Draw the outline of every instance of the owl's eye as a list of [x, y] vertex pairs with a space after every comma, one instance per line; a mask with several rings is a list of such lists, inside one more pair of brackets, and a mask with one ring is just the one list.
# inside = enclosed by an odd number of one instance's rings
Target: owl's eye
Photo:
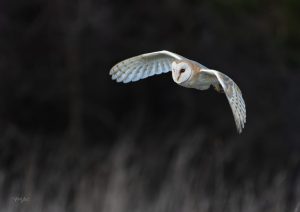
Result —
[[181, 70], [178, 72], [183, 73], [185, 72], [185, 69], [179, 69]]

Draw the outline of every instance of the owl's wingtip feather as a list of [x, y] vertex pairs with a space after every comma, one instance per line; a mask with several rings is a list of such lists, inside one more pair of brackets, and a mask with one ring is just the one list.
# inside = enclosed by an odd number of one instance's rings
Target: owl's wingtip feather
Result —
[[243, 131], [245, 127], [246, 119], [246, 118], [242, 120], [240, 120], [240, 122], [241, 123], [237, 124], [237, 130], [240, 135]]
[[114, 80], [116, 80], [117, 76], [115, 75], [111, 75], [111, 79]]

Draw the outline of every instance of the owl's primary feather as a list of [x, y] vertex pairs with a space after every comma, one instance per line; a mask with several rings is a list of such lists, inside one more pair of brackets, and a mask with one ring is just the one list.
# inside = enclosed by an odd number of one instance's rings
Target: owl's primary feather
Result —
[[110, 71], [110, 75], [112, 75], [112, 79], [117, 81], [125, 83], [137, 81], [154, 75], [168, 72], [172, 70], [172, 77], [175, 82], [180, 85], [189, 88], [195, 88], [201, 90], [206, 90], [212, 85], [219, 91], [223, 90], [230, 104], [238, 132], [241, 133], [246, 121], [246, 107], [240, 89], [234, 82], [234, 81], [224, 74], [218, 71], [210, 69], [196, 62], [183, 57], [177, 54], [167, 51], [159, 51], [140, 55], [124, 60], [115, 65]]
[[174, 60], [178, 60], [184, 58], [179, 55], [168, 51], [157, 51], [159, 52], [154, 52], [133, 57], [120, 62], [113, 67], [110, 72], [110, 75], [112, 75], [112, 79], [116, 80], [117, 82], [121, 82], [125, 83], [137, 81], [157, 74], [165, 73], [171, 71], [171, 65]]
[[224, 74], [218, 71], [209, 69], [204, 69], [203, 68], [202, 73], [206, 73], [212, 76], [214, 76], [217, 81], [212, 79], [212, 83], [213, 85], [217, 83], [219, 83], [222, 87], [229, 102], [231, 107], [238, 132], [241, 133], [244, 126], [246, 122], [246, 108], [245, 103], [243, 99], [242, 94], [239, 88], [233, 80]]

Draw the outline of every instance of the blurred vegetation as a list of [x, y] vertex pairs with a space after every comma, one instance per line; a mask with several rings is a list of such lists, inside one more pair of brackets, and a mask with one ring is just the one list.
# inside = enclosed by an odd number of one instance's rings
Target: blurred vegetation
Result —
[[[0, 183], [1, 190], [0, 209], [4, 211], [205, 211], [297, 211], [299, 206], [300, 96], [300, 27], [300, 2], [296, 0], [278, 1], [239, 0], [167, 1], [120, 1], [96, 0], [76, 1], [62, 0], [46, 1], [38, 0], [20, 1], [4, 1], [0, 3]], [[245, 130], [241, 135], [237, 135], [229, 106], [225, 97], [211, 90], [202, 92], [179, 87], [173, 83], [169, 74], [126, 85], [117, 84], [111, 80], [108, 74], [110, 68], [120, 60], [139, 54], [164, 49], [170, 50], [228, 74], [240, 87], [246, 100], [248, 121]], [[30, 197], [30, 202], [21, 203], [14, 201], [13, 197]]]

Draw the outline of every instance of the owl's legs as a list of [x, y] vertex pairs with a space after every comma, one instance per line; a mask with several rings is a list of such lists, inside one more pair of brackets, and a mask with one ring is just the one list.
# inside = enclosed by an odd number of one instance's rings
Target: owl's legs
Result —
[[214, 84], [213, 86], [216, 91], [220, 93], [224, 93], [224, 90], [220, 84], [218, 83], [219, 84]]

